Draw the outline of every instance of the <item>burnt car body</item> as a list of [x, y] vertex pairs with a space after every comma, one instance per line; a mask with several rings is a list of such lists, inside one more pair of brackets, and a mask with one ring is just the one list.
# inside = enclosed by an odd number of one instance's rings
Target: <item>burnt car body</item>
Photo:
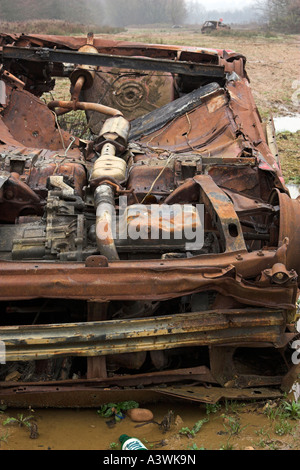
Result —
[[210, 32], [218, 30], [230, 30], [231, 28], [230, 26], [226, 24], [221, 21], [209, 20], [210, 21], [205, 21], [201, 28], [201, 33], [204, 34], [208, 32]]
[[[5, 351], [5, 360], [0, 366], [0, 399], [11, 406], [93, 406], [125, 395], [145, 400], [173, 397], [209, 402], [224, 397], [252, 397], [277, 396], [289, 387], [296, 367], [291, 360], [291, 344], [296, 339], [295, 312], [300, 266], [300, 201], [291, 199], [283, 180], [271, 121], [264, 128], [254, 102], [245, 69], [246, 57], [231, 51], [118, 42], [96, 38], [2, 34], [0, 38], [2, 63], [0, 79], [0, 305], [1, 316], [0, 339]], [[134, 224], [136, 206], [145, 208], [146, 216], [150, 207], [188, 207], [190, 218], [181, 224], [172, 220], [169, 232], [182, 236], [164, 237], [163, 215], [155, 221], [159, 236], [135, 240], [112, 231], [112, 213], [120, 214], [123, 199], [128, 203], [122, 217], [126, 230]], [[58, 118], [71, 111], [84, 110], [92, 137], [84, 140], [62, 129]], [[201, 246], [189, 248], [183, 236], [184, 224], [197, 225], [197, 205], [203, 208], [204, 232]], [[56, 78], [71, 78], [70, 101], [42, 99], [44, 93], [53, 90]], [[149, 234], [149, 219], [145, 216], [141, 223]]]

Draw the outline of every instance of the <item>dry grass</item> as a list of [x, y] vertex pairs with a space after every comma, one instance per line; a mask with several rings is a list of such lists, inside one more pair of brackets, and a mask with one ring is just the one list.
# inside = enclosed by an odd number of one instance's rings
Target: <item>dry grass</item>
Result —
[[95, 34], [116, 34], [120, 32], [125, 31], [124, 28], [111, 27], [109, 26], [89, 25], [77, 23], [72, 23], [62, 20], [27, 20], [29, 21], [17, 22], [6, 22], [8, 21], [1, 22], [1, 33], [13, 33], [36, 34], [63, 35], [77, 35], [86, 34], [92, 30]]
[[[246, 68], [250, 79], [251, 88], [256, 104], [263, 119], [267, 117], [270, 112], [274, 115], [283, 115], [297, 112], [298, 110], [292, 100], [292, 96], [295, 91], [293, 85], [298, 79], [298, 72], [300, 68], [300, 59], [298, 51], [298, 37], [294, 35], [287, 35], [270, 38], [257, 34], [249, 42], [249, 37], [238, 34], [216, 34], [202, 35], [199, 28], [184, 28], [175, 30], [165, 27], [152, 29], [148, 28], [132, 28], [112, 36], [111, 38], [120, 41], [146, 42], [156, 44], [173, 44], [220, 49], [229, 49], [234, 50], [246, 56], [247, 60]], [[285, 180], [299, 182], [300, 178], [299, 165], [299, 144], [300, 132], [295, 134], [285, 133], [278, 135], [279, 155], [281, 159], [282, 169]], [[85, 114], [76, 112], [60, 117], [60, 122], [63, 127], [79, 136], [86, 125]], [[70, 99], [68, 80], [58, 80], [54, 92], [56, 99]], [[86, 133], [83, 138], [89, 138]]]

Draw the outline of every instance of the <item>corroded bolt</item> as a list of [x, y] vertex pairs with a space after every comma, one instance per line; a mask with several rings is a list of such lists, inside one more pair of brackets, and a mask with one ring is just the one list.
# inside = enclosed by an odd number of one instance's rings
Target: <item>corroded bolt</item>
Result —
[[9, 200], [13, 199], [14, 195], [14, 193], [12, 189], [7, 189], [4, 194], [4, 195], [7, 200]]
[[282, 272], [278, 272], [276, 275], [276, 278], [280, 280], [283, 279], [284, 275]]

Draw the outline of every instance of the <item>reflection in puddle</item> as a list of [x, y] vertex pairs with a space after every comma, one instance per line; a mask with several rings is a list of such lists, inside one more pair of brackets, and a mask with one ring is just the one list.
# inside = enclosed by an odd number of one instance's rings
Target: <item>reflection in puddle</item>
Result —
[[291, 132], [297, 132], [300, 128], [300, 114], [295, 114], [297, 115], [289, 116], [285, 116], [275, 117], [273, 118], [275, 127], [277, 133], [282, 132], [288, 131]]
[[290, 183], [286, 185], [290, 193], [290, 195], [292, 199], [296, 199], [300, 194], [300, 187], [299, 185]]

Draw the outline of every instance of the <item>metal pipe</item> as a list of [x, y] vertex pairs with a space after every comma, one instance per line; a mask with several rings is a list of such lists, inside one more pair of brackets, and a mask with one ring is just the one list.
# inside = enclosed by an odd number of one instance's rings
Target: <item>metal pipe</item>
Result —
[[[130, 126], [128, 121], [121, 115], [106, 120], [99, 135], [99, 140], [98, 144], [101, 148], [101, 154], [94, 164], [90, 179], [95, 181], [99, 178], [105, 177], [109, 180], [120, 182], [124, 180], [126, 175], [126, 162], [117, 156], [126, 148]], [[108, 183], [100, 184], [96, 188], [94, 194], [94, 201], [96, 209], [96, 237], [97, 245], [101, 254], [107, 257], [108, 260], [120, 260], [115, 245], [114, 238], [115, 214], [114, 187]]]
[[[74, 83], [73, 91], [71, 97], [73, 102], [76, 101], [78, 101], [81, 91], [85, 83], [86, 79], [82, 74], [81, 76], [79, 76], [75, 84]], [[57, 116], [60, 116], [69, 112], [70, 112], [70, 109], [64, 108], [60, 107], [62, 108], [57, 108], [56, 111], [55, 110]]]
[[114, 108], [109, 107], [98, 103], [83, 102], [75, 101], [68, 101], [54, 100], [48, 103], [48, 108], [55, 111], [55, 108], [63, 108], [69, 110], [69, 111], [74, 110], [95, 111], [106, 115], [113, 116], [123, 116], [122, 112]]
[[114, 237], [115, 206], [114, 199], [114, 191], [111, 185], [105, 184], [101, 184], [96, 189], [94, 195], [96, 210], [96, 237], [97, 245], [101, 254], [109, 260], [118, 260], [119, 256], [115, 246]]
[[224, 345], [234, 342], [239, 343], [280, 343], [282, 338], [282, 328], [284, 324], [283, 310], [266, 308], [254, 309], [247, 308], [238, 310], [211, 310], [205, 311], [137, 319], [115, 320], [98, 321], [75, 323], [15, 326], [5, 326], [1, 328], [1, 339], [6, 343], [6, 358], [7, 362], [74, 356], [103, 356], [143, 351], [151, 351], [195, 346]]
[[86, 80], [84, 76], [82, 75], [80, 76], [79, 76], [73, 88], [73, 91], [71, 96], [73, 101], [75, 100], [78, 101], [81, 91], [84, 85]]

